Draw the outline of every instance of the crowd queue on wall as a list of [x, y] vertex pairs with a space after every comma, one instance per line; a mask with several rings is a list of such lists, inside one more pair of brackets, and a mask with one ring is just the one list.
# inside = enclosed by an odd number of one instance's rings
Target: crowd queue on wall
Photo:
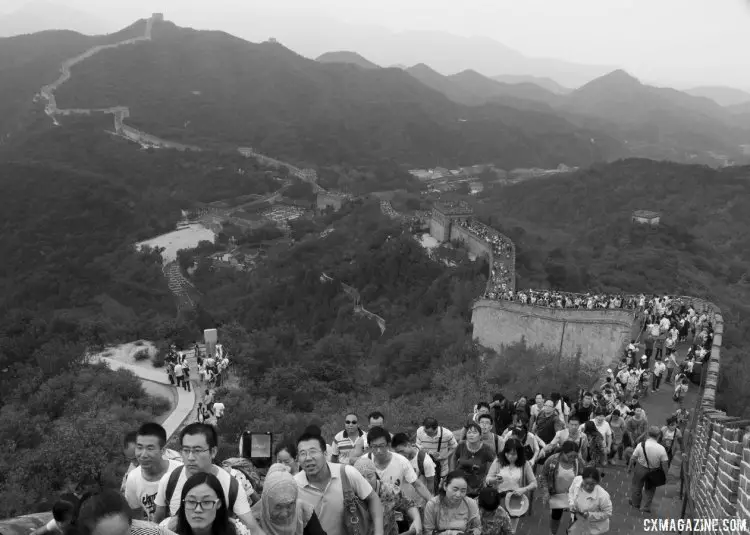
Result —
[[[523, 521], [536, 513], [548, 516], [549, 533], [599, 534], [608, 532], [613, 500], [599, 482], [609, 465], [625, 465], [632, 474], [629, 504], [647, 513], [675, 454], [682, 449], [682, 432], [690, 414], [677, 391], [687, 385], [688, 362], [706, 358], [713, 340], [711, 319], [680, 299], [663, 296], [643, 300], [644, 334], [648, 340], [659, 337], [676, 342], [659, 349], [646, 342], [643, 356], [633, 340], [616, 370], [609, 369], [598, 387], [573, 393], [550, 392], [510, 399], [497, 392], [491, 401], [478, 402], [460, 430], [453, 431], [427, 414], [415, 433], [389, 431], [385, 416], [376, 410], [368, 415], [366, 432], [357, 412], [342, 413], [342, 431], [325, 439], [319, 427], [310, 426], [296, 440], [275, 445], [274, 461], [263, 479], [247, 458], [236, 457], [216, 465], [218, 438], [215, 426], [195, 421], [181, 431], [179, 451], [166, 450], [167, 434], [159, 424], [145, 423], [125, 440], [125, 452], [133, 460], [120, 491], [87, 492], [83, 485], [71, 494], [63, 495], [53, 508], [54, 520], [33, 535], [49, 532], [89, 535], [200, 535], [204, 534], [239, 535], [414, 535], [503, 535], [515, 533]], [[664, 422], [650, 422], [640, 402], [643, 395], [660, 388], [662, 378], [675, 385], [675, 413]], [[678, 342], [691, 342], [684, 362], [677, 363]], [[653, 382], [643, 380], [652, 368]]]
[[488, 295], [509, 292], [514, 288], [513, 282], [514, 272], [507, 266], [512, 266], [515, 259], [513, 257], [513, 245], [510, 240], [493, 229], [473, 218], [455, 220], [458, 225], [465, 228], [489, 244], [492, 249], [493, 255], [493, 260], [491, 268], [490, 279], [486, 293]]

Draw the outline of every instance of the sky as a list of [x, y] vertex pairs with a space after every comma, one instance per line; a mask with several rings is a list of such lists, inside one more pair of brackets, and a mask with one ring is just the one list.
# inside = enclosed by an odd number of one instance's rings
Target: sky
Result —
[[[285, 0], [56, 0], [122, 26], [156, 11], [164, 12], [167, 19], [181, 25], [239, 33], [245, 22], [249, 33], [262, 26], [266, 36], [275, 35], [279, 27], [315, 38], [316, 28], [324, 25], [323, 19], [329, 18], [355, 25], [375, 25], [395, 30], [428, 30], [448, 32], [460, 35], [490, 37], [528, 56], [557, 58], [580, 63], [619, 66], [642, 79], [682, 88], [698, 85], [727, 85], [750, 90], [750, 0], [461, 0]], [[7, 11], [24, 0], [1, 0]], [[295, 51], [308, 56], [304, 49]]]

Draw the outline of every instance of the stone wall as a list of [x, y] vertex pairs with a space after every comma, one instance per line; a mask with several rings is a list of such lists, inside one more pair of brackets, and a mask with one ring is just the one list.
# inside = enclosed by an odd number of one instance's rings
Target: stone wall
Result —
[[484, 256], [487, 257], [491, 266], [493, 258], [492, 249], [489, 243], [477, 236], [468, 229], [456, 224], [451, 224], [449, 234], [449, 239], [451, 242], [456, 241], [460, 242], [469, 252], [477, 256], [477, 258]]
[[687, 463], [682, 466], [685, 471], [687, 488], [685, 503], [687, 518], [711, 518], [726, 521], [728, 529], [721, 533], [750, 533], [746, 528], [750, 526], [750, 420], [742, 420], [715, 409], [716, 388], [718, 381], [724, 324], [720, 309], [711, 303], [700, 299], [692, 299], [697, 310], [706, 310], [712, 318], [714, 329], [714, 341], [707, 368], [704, 372], [703, 387], [698, 409], [691, 424], [693, 432], [689, 435]]
[[451, 224], [450, 219], [444, 216], [437, 211], [433, 210], [429, 225], [430, 231], [430, 235], [440, 243], [443, 243], [450, 240], [450, 234]]
[[608, 359], [615, 355], [620, 354], [630, 338], [635, 318], [634, 310], [609, 310], [561, 309], [533, 306], [504, 300], [478, 299], [473, 303], [472, 312], [473, 338], [483, 346], [499, 351], [504, 346], [519, 342], [523, 337], [528, 345], [539, 345], [557, 354], [561, 352], [562, 357], [573, 357], [580, 349], [583, 361], [594, 362], [600, 359]]

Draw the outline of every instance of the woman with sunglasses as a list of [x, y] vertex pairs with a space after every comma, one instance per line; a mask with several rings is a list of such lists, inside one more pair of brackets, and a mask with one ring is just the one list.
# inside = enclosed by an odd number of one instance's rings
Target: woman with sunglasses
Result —
[[250, 535], [248, 529], [239, 521], [230, 517], [221, 483], [213, 474], [201, 472], [189, 477], [183, 487], [181, 497], [181, 504], [176, 516], [165, 519], [160, 525], [169, 529], [179, 535]]

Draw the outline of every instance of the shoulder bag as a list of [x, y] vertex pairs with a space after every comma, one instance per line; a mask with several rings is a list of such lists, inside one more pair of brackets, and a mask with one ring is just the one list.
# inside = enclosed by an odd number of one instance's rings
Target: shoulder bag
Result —
[[346, 465], [340, 465], [340, 473], [344, 506], [344, 523], [347, 535], [370, 535], [373, 529], [373, 525], [368, 506], [356, 493], [353, 488], [346, 472]]
[[641, 444], [641, 445], [646, 463], [649, 470], [648, 474], [645, 476], [645, 480], [648, 487], [653, 488], [659, 487], [665, 485], [667, 477], [661, 465], [656, 468], [652, 469], [647, 456], [645, 445], [645, 439]]

